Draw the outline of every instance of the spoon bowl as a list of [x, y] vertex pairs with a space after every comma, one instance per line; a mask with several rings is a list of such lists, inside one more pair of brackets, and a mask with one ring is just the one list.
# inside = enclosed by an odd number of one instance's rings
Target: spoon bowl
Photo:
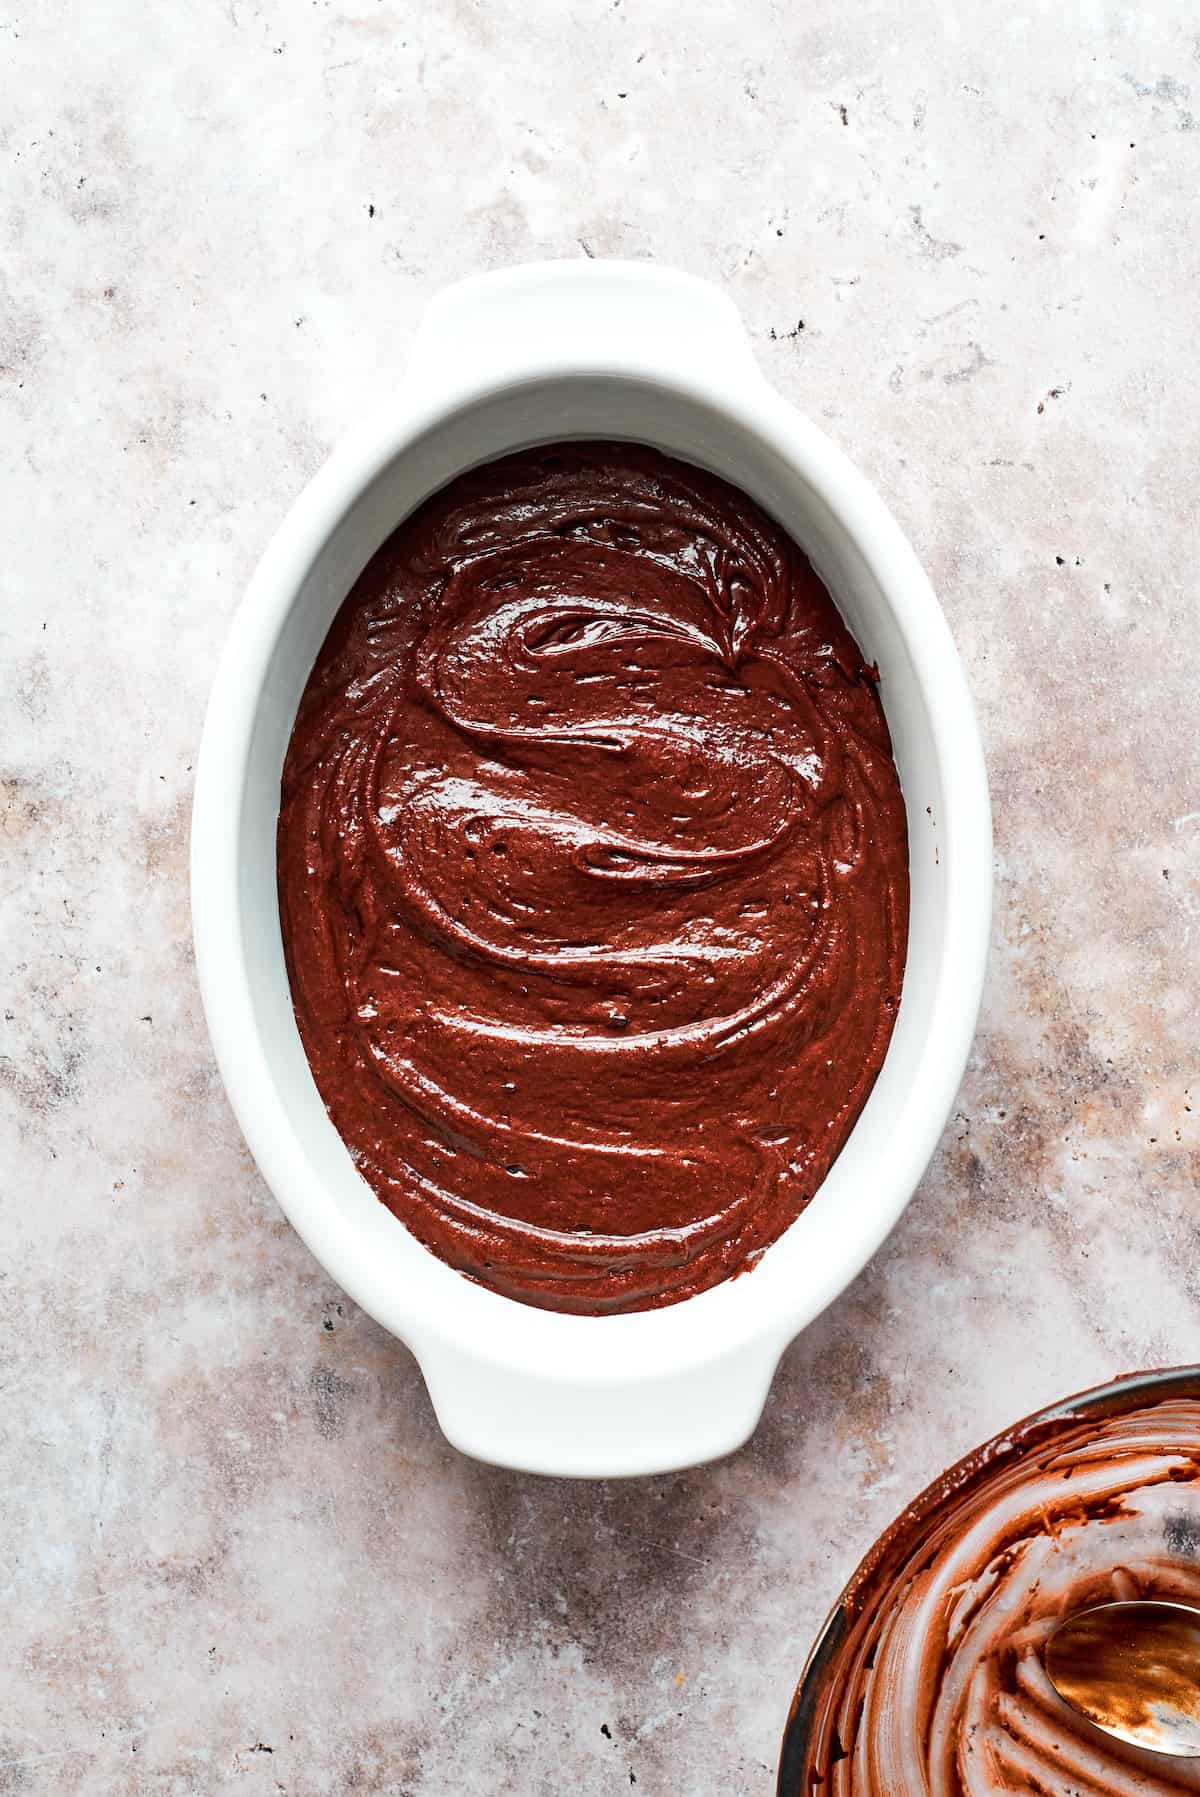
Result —
[[1166, 1755], [1200, 1758], [1200, 1610], [1188, 1605], [1146, 1599], [1097, 1605], [1070, 1616], [1052, 1633], [1045, 1650], [1045, 1672], [1063, 1700], [1101, 1730], [1119, 1740]]

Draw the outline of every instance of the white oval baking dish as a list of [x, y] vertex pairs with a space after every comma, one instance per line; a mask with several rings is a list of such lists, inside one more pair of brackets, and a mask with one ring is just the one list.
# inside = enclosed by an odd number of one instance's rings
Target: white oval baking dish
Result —
[[[296, 503], [264, 555], [233, 623], [211, 695], [197, 771], [192, 838], [192, 897], [199, 982], [220, 1071], [251, 1151], [293, 1225], [342, 1288], [417, 1355], [443, 1431], [463, 1451], [519, 1470], [585, 1476], [645, 1474], [697, 1463], [735, 1449], [755, 1428], [781, 1351], [855, 1277], [902, 1213], [940, 1136], [965, 1066], [980, 1000], [991, 914], [991, 832], [985, 768], [971, 702], [945, 620], [915, 556], [881, 501], [840, 452], [765, 382], [732, 302], [704, 281], [648, 264], [582, 261], [527, 266], [471, 279], [438, 295], [422, 321], [403, 386], [337, 450]], [[719, 473], [759, 501], [807, 550], [867, 656], [876, 661], [910, 821], [911, 917], [907, 969], [892, 1043], [869, 1102], [814, 1202], [750, 1273], [666, 1309], [604, 1319], [558, 1315], [508, 1300], [463, 1278], [420, 1245], [367, 1188], [323, 1108], [295, 1026], [278, 922], [275, 846], [281, 768], [298, 700], [333, 615], [370, 556], [418, 502], [466, 468], [521, 446], [573, 436], [642, 440]]]

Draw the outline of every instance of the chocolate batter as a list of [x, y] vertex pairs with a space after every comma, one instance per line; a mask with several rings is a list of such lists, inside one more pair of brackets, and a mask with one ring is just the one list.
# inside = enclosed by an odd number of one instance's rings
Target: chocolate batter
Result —
[[995, 1442], [917, 1502], [868, 1559], [845, 1600], [849, 1625], [797, 1709], [812, 1707], [807, 1741], [786, 1759], [780, 1797], [995, 1797], [1034, 1791], [1052, 1797], [1160, 1797], [1200, 1790], [1200, 1762], [1164, 1758], [1120, 1743], [1092, 1727], [1058, 1697], [1045, 1674], [1042, 1649], [1060, 1620], [1095, 1604], [1140, 1597], [1200, 1604], [1200, 1400], [1178, 1397], [1109, 1415], [1031, 1425]]
[[906, 819], [875, 679], [801, 551], [748, 498], [720, 480], [644, 447], [569, 443], [515, 454], [457, 479], [408, 518], [373, 559], [339, 612], [307, 684], [284, 768], [277, 852], [282, 926], [297, 1020], [318, 1088], [358, 1167], [382, 1200], [435, 1254], [502, 1294], [548, 1308], [598, 1315], [680, 1301], [747, 1267], [799, 1215], [828, 1171], [870, 1092], [889, 1041], [905, 962], [908, 893]]

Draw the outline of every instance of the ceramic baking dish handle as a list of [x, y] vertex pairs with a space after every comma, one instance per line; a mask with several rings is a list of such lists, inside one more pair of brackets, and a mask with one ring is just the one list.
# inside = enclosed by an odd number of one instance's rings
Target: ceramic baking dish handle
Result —
[[482, 1460], [523, 1470], [561, 1476], [600, 1477], [653, 1474], [702, 1463], [733, 1451], [750, 1436], [759, 1421], [782, 1346], [756, 1341], [727, 1351], [709, 1363], [674, 1372], [654, 1372], [652, 1364], [625, 1377], [567, 1375], [550, 1364], [541, 1372], [519, 1371], [444, 1340], [417, 1352], [440, 1426], [454, 1446]]
[[405, 376], [410, 393], [426, 389], [444, 399], [449, 387], [476, 387], [480, 380], [520, 379], [525, 374], [628, 372], [727, 375], [732, 381], [761, 380], [741, 318], [731, 300], [715, 286], [683, 272], [650, 263], [580, 259], [509, 268], [466, 279], [434, 296], [421, 322]]

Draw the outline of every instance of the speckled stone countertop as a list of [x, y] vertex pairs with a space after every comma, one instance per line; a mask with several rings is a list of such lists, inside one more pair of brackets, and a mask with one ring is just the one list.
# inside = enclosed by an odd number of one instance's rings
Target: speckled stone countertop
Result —
[[[1123, 1369], [1200, 1357], [1197, 607], [1199, 38], [1183, 0], [1046, 6], [720, 3], [668, 2], [233, 0], [186, 6], [5, 0], [0, 370], [4, 472], [0, 1110], [5, 1334], [0, 1389], [0, 1539], [5, 1637], [0, 1792], [423, 1797], [628, 1792], [654, 1797], [767, 1796], [789, 1692], [819, 1619], [878, 1528], [946, 1461], [1028, 1408]], [[741, 306], [767, 374], [865, 467], [909, 530], [947, 609], [980, 709], [996, 804], [997, 908], [991, 978], [973, 1064], [935, 1165], [887, 1249], [786, 1358], [755, 1441], [723, 1465], [628, 1486], [539, 1482], [468, 1463], [441, 1440], [413, 1360], [336, 1291], [285, 1224], [245, 1152], [212, 1066], [189, 951], [186, 845], [193, 761], [213, 665], [238, 595], [276, 520], [343, 430], [398, 377], [425, 298], [456, 275], [518, 259], [589, 254], [652, 256], [719, 279]]]

